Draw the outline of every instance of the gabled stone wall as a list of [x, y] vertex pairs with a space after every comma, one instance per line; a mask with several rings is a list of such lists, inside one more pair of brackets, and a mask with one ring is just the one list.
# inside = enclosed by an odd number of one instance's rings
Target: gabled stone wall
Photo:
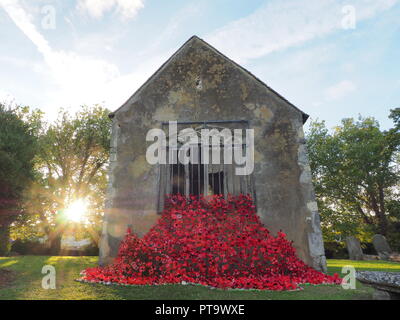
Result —
[[100, 251], [100, 264], [108, 264], [116, 254], [120, 242], [129, 226], [140, 235], [145, 234], [159, 217], [157, 213], [157, 167], [148, 164], [145, 157], [147, 145], [145, 138], [148, 130], [161, 127], [163, 121], [248, 120], [255, 131], [255, 164], [254, 175], [258, 214], [263, 222], [274, 233], [282, 229], [294, 243], [299, 255], [305, 262], [319, 270], [325, 270], [326, 266], [318, 210], [312, 185], [302, 124], [307, 116], [241, 67], [231, 61], [197, 37], [193, 37], [138, 90], [113, 116], [112, 149], [110, 173], [110, 183]]

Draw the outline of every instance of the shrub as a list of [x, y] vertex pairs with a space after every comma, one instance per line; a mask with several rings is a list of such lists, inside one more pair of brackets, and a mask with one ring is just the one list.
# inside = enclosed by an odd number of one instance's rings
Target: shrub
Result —
[[11, 251], [17, 253], [21, 255], [48, 255], [49, 251], [48, 247], [44, 244], [38, 241], [32, 240], [22, 240], [16, 239], [12, 244]]
[[0, 256], [7, 256], [10, 252], [11, 244], [9, 238], [9, 230], [8, 226], [4, 227], [0, 224]]
[[348, 259], [349, 257], [347, 249], [345, 243], [341, 242], [329, 241], [331, 242], [324, 242], [325, 254], [326, 258], [329, 259]]

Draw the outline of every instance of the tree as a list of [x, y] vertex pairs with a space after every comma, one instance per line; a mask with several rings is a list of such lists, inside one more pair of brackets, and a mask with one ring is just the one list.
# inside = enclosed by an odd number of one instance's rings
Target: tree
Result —
[[6, 108], [4, 105], [0, 104], [0, 255], [6, 255], [10, 248], [10, 224], [17, 219], [17, 217], [23, 213], [23, 193], [30, 185], [34, 178], [33, 161], [37, 146], [37, 141], [34, 128], [30, 127], [22, 118], [26, 113], [26, 108], [17, 107], [13, 109]]
[[313, 122], [307, 137], [307, 142], [314, 185], [322, 218], [322, 227], [324, 228], [326, 240], [352, 234], [356, 234], [362, 238], [366, 233], [380, 233], [387, 236], [389, 225], [389, 215], [388, 204], [396, 200], [396, 190], [399, 180], [399, 171], [395, 161], [398, 155], [399, 139], [394, 136], [399, 128], [381, 132], [378, 122], [372, 118], [360, 118], [356, 121], [352, 119], [346, 119], [342, 120], [341, 126], [336, 127], [332, 133], [328, 132], [324, 122]]
[[[389, 213], [389, 222], [390, 220], [388, 240], [391, 244], [393, 249], [400, 252], [400, 191], [397, 186], [392, 198], [387, 202], [387, 209]], [[400, 112], [400, 108], [394, 108], [391, 112], [389, 117], [393, 120], [395, 124], [394, 128], [390, 129], [388, 132], [389, 137], [394, 145], [398, 146], [396, 153], [395, 160], [394, 164], [397, 172], [400, 172]]]
[[391, 118], [395, 124], [395, 126], [394, 128], [390, 130], [393, 134], [399, 135], [400, 127], [400, 108], [394, 108], [396, 109], [392, 109], [390, 112], [389, 118]]
[[98, 223], [103, 207], [106, 184], [106, 172], [109, 155], [109, 147], [111, 122], [108, 117], [109, 111], [101, 106], [95, 106], [91, 108], [85, 106], [79, 112], [72, 116], [66, 111], [61, 111], [56, 122], [48, 125], [39, 138], [39, 152], [36, 159], [37, 169], [40, 175], [35, 184], [31, 189], [30, 208], [31, 216], [49, 237], [51, 253], [57, 255], [60, 251], [62, 237], [68, 225], [64, 213], [66, 208], [73, 202], [80, 199], [85, 199], [89, 202], [92, 215], [89, 223]]

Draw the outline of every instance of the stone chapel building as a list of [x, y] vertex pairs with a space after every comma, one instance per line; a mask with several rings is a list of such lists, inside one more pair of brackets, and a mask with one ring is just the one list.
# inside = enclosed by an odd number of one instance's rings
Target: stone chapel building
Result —
[[[303, 129], [303, 125], [307, 120], [307, 115], [245, 69], [228, 58], [200, 38], [193, 36], [154, 73], [120, 108], [110, 115], [112, 122], [112, 135], [109, 186], [100, 247], [100, 265], [111, 263], [128, 228], [143, 236], [156, 222], [162, 210], [164, 196], [171, 193], [192, 194], [227, 194], [250, 193], [255, 200], [258, 215], [269, 230], [274, 234], [281, 230], [292, 240], [300, 258], [315, 269], [326, 271], [326, 263], [318, 210], [311, 178]], [[155, 128], [166, 128], [169, 121], [177, 121], [178, 130], [190, 127], [196, 130], [203, 128], [254, 129], [254, 172], [249, 176], [236, 176], [230, 165], [182, 165], [178, 164], [152, 165], [146, 161], [146, 151], [150, 143], [145, 140], [148, 130]]]

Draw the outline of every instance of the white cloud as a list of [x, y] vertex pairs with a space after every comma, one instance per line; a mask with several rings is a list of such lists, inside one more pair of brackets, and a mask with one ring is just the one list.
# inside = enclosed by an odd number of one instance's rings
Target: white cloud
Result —
[[[243, 63], [250, 59], [258, 58], [275, 51], [282, 50], [328, 34], [342, 28], [342, 22], [344, 15], [342, 8], [350, 3], [347, 0], [287, 0], [283, 1], [277, 0], [272, 0], [248, 16], [232, 22], [210, 34], [205, 39], [238, 62]], [[363, 20], [371, 18], [377, 14], [394, 6], [399, 0], [355, 0], [350, 2], [355, 7], [357, 23]]]
[[357, 89], [357, 87], [352, 81], [346, 80], [344, 80], [326, 89], [325, 94], [327, 99], [330, 100], [337, 100], [343, 98], [353, 92]]
[[[58, 51], [53, 49], [42, 35], [32, 23], [29, 16], [16, 0], [7, 0], [7, 2], [2, 1], [3, 7], [14, 22], [27, 37], [31, 40], [43, 57], [48, 69], [47, 71], [54, 80], [58, 86], [54, 99], [51, 103], [58, 104], [48, 108], [51, 114], [50, 117], [54, 117], [58, 107], [69, 105], [76, 106], [80, 104], [99, 102], [99, 98], [106, 90], [106, 85], [115, 78], [119, 76], [119, 70], [115, 65], [103, 60], [90, 57], [80, 56], [72, 52]], [[60, 101], [63, 101], [64, 105], [59, 105]]]
[[83, 104], [91, 104], [105, 102], [107, 107], [111, 109], [117, 109], [129, 96], [136, 89], [151, 75], [151, 71], [163, 62], [164, 57], [159, 56], [152, 59], [148, 59], [137, 68], [134, 73], [122, 75], [116, 65], [105, 60], [96, 58], [88, 55], [84, 56], [71, 51], [56, 50], [50, 46], [48, 42], [32, 22], [32, 18], [20, 3], [19, 0], [0, 0], [0, 3], [16, 25], [36, 47], [43, 57], [46, 68], [40, 71], [46, 74], [53, 79], [57, 86], [51, 90], [42, 93], [45, 98], [45, 103], [42, 107], [50, 119], [54, 119], [60, 107], [70, 107], [74, 110]]
[[105, 12], [115, 9], [122, 17], [127, 19], [132, 18], [136, 15], [138, 11], [144, 7], [143, 0], [78, 0], [77, 8], [82, 12], [86, 12], [93, 17], [97, 18], [101, 18]]

